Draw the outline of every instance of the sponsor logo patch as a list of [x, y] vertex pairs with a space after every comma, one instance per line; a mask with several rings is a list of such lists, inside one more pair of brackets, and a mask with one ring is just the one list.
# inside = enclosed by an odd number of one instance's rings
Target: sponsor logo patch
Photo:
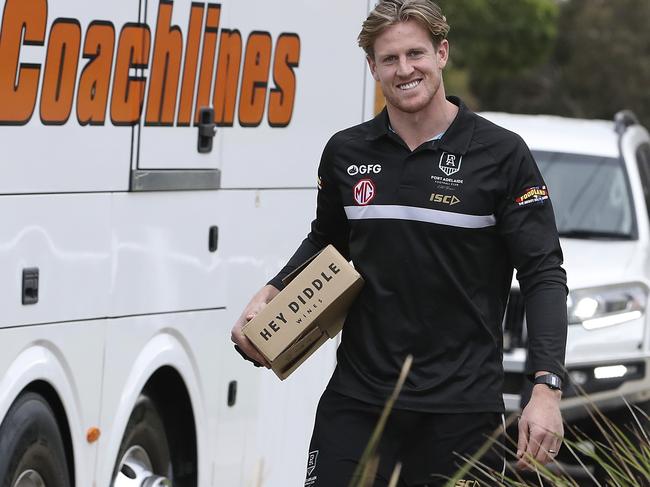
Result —
[[380, 164], [371, 163], [373, 164], [368, 164], [352, 165], [348, 166], [347, 171], [348, 175], [353, 176], [357, 175], [376, 174], [380, 173], [382, 169]]
[[369, 179], [363, 179], [358, 182], [353, 188], [353, 195], [355, 202], [359, 205], [366, 205], [374, 198], [376, 193], [376, 189], [374, 183]]
[[549, 199], [548, 192], [546, 186], [534, 186], [536, 187], [531, 187], [525, 190], [523, 194], [516, 198], [515, 197], [515, 201], [519, 207], [537, 204], [543, 204], [545, 200]]
[[431, 202], [446, 204], [452, 206], [456, 204], [460, 203], [460, 199], [454, 195], [446, 195], [442, 194], [432, 193], [430, 199]]
[[308, 453], [308, 458], [307, 475], [311, 475], [315, 469], [316, 467], [319, 450], [316, 450]]
[[307, 474], [304, 486], [307, 487], [311, 487], [315, 485], [317, 479], [316, 475], [312, 476], [317, 464], [317, 460], [319, 452], [319, 449], [314, 451], [310, 451], [308, 455]]
[[454, 174], [459, 171], [461, 166], [462, 160], [462, 156], [457, 155], [446, 152], [443, 152], [440, 159], [439, 163], [439, 167], [442, 172], [448, 177]]

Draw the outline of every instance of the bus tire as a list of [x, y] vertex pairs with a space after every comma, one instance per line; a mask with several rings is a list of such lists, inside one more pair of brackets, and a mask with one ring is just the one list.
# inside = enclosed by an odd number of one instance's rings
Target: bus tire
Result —
[[0, 427], [0, 478], [2, 487], [20, 487], [28, 485], [45, 485], [49, 487], [71, 487], [70, 478], [63, 440], [56, 418], [50, 406], [42, 396], [33, 392], [24, 392], [17, 398], [8, 411]]
[[162, 419], [154, 403], [148, 396], [141, 394], [138, 399], [128, 421], [117, 458], [114, 470], [112, 486], [123, 485], [141, 485], [146, 481], [154, 485], [168, 485], [164, 481], [172, 481], [173, 477], [171, 457], [169, 443]]

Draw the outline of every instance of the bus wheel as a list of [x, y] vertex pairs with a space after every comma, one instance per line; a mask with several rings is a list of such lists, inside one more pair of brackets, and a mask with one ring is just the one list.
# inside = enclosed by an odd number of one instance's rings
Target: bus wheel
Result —
[[0, 486], [5, 487], [67, 487], [71, 486], [63, 440], [53, 411], [43, 397], [33, 392], [25, 392], [19, 396], [7, 413], [0, 427]]
[[153, 402], [149, 397], [141, 394], [129, 419], [122, 441], [113, 477], [112, 487], [172, 487], [172, 465], [170, 455], [170, 450], [163, 422]]

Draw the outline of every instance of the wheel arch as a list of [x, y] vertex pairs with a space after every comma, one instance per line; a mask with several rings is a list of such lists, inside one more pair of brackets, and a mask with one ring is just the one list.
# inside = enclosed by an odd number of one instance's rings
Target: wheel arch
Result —
[[[210, 446], [206, 428], [196, 427], [206, 423], [204, 400], [204, 393], [200, 381], [200, 375], [188, 344], [182, 335], [175, 330], [161, 329], [145, 343], [130, 365], [128, 375], [122, 380], [111, 385], [120, 395], [119, 402], [101, 419], [107, 432], [105, 454], [97, 473], [103, 482], [110, 483], [128, 422], [140, 395], [145, 394], [153, 401], [163, 418], [166, 430], [178, 441], [178, 445], [189, 445], [186, 452], [173, 451], [181, 460], [173, 466], [185, 476], [185, 481], [177, 485], [194, 487], [207, 479], [207, 469], [198, 470], [198, 466], [209, 462], [208, 450]], [[192, 483], [194, 476], [198, 481]]]
[[53, 411], [64, 445], [68, 472], [73, 482], [85, 482], [89, 473], [82, 457], [82, 408], [74, 375], [65, 359], [55, 344], [47, 341], [39, 341], [26, 348], [13, 359], [0, 382], [0, 422], [4, 420], [11, 406], [26, 392], [32, 392], [41, 396]]

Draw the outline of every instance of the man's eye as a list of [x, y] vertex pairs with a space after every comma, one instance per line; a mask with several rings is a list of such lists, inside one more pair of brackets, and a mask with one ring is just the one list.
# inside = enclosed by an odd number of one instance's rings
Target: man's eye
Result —
[[395, 61], [396, 57], [397, 56], [387, 56], [383, 58], [383, 62], [386, 63], [390, 63]]
[[412, 57], [416, 58], [422, 56], [422, 51], [410, 51], [409, 54], [410, 57]]

